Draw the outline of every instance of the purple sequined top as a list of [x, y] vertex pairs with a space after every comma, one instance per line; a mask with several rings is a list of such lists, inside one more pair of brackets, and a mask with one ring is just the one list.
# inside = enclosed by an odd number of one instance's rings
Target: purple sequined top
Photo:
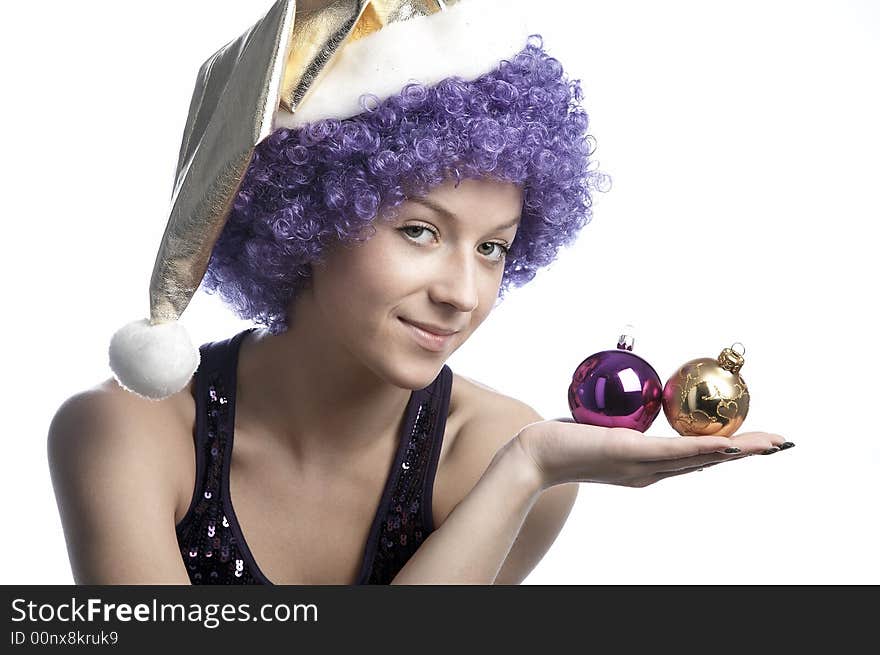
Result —
[[[243, 338], [255, 328], [250, 328], [226, 340], [201, 345], [201, 361], [192, 386], [196, 407], [194, 434], [196, 458], [196, 481], [190, 506], [176, 528], [179, 547], [192, 584], [273, 584], [262, 572], [250, 551], [237, 521], [230, 497], [229, 474], [232, 450], [238, 349]], [[426, 388], [411, 392], [397, 451], [365, 545], [361, 568], [356, 584], [388, 584], [434, 528], [431, 508], [433, 485], [447, 417], [452, 379], [452, 371], [445, 365], [436, 379]]]

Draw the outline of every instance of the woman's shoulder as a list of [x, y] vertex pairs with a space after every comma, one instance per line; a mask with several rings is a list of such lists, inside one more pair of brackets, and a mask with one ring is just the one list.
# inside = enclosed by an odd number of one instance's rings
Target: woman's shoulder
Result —
[[[192, 460], [192, 442], [182, 437], [187, 433], [185, 426], [186, 404], [182, 395], [187, 389], [160, 401], [149, 400], [123, 389], [114, 379], [110, 378], [91, 387], [73, 394], [58, 407], [51, 421], [48, 434], [49, 465], [53, 475], [76, 476], [99, 474], [113, 475], [112, 471], [118, 470], [123, 477], [127, 468], [133, 466], [154, 471], [153, 478], [157, 484], [174, 484], [180, 474], [172, 462]], [[150, 478], [145, 476], [142, 480], [148, 482]]]
[[193, 413], [193, 404], [188, 385], [178, 393], [158, 401], [145, 398], [127, 390], [111, 377], [87, 389], [77, 392], [65, 400], [56, 412], [55, 417], [65, 425], [76, 427], [85, 423], [92, 427], [120, 430], [129, 433], [149, 431], [157, 435], [152, 441], [159, 439], [158, 434], [166, 434], [184, 427], [187, 413]]
[[472, 378], [454, 372], [450, 403], [450, 418], [455, 415], [458, 427], [456, 438], [458, 451], [467, 451], [469, 458], [476, 451], [492, 454], [514, 436], [524, 426], [543, 419], [537, 411], [524, 401], [514, 398]]
[[537, 412], [523, 401], [510, 396], [472, 378], [453, 372], [453, 380], [450, 403], [451, 411], [459, 412], [463, 418], [470, 420], [484, 420], [488, 418], [494, 419], [499, 415], [511, 413], [518, 414], [524, 413], [537, 416]]

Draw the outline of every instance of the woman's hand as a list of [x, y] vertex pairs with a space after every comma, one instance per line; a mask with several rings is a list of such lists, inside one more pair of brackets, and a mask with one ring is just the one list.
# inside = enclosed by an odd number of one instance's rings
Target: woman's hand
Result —
[[544, 488], [568, 482], [592, 482], [634, 487], [645, 487], [667, 477], [684, 474], [717, 464], [755, 454], [770, 454], [794, 446], [779, 435], [765, 432], [748, 432], [730, 437], [707, 436], [653, 437], [628, 428], [608, 428], [579, 424], [570, 419], [533, 422], [521, 430], [516, 438], [534, 463]]

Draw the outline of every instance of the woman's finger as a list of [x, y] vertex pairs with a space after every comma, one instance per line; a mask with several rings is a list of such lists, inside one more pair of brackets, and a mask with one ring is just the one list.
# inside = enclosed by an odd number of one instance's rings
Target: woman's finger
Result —
[[723, 453], [729, 455], [771, 454], [795, 445], [778, 434], [762, 432], [749, 432], [729, 437], [699, 436], [687, 436], [674, 438], [652, 437], [644, 437], [645, 442], [644, 446], [645, 452], [651, 454], [642, 457], [640, 461], [646, 462], [685, 458], [700, 454]]
[[723, 462], [717, 462], [704, 465], [700, 467], [694, 467], [682, 469], [674, 471], [661, 472], [651, 476], [655, 481], [686, 474], [701, 471], [721, 463]]
[[[670, 472], [692, 467], [700, 464], [721, 463], [755, 454], [771, 454], [790, 447], [783, 437], [774, 434], [754, 432], [748, 434], [747, 439], [733, 439], [740, 451], [735, 453], [717, 452], [694, 456], [687, 456], [673, 460], [656, 460], [643, 462], [643, 464], [657, 468], [659, 472]], [[695, 437], [700, 440], [706, 437]]]
[[702, 436], [662, 437], [652, 437], [645, 435], [637, 450], [637, 460], [643, 462], [652, 462], [679, 459], [722, 452], [729, 456], [737, 454], [741, 451], [726, 437]]
[[728, 462], [748, 456], [742, 453], [734, 455], [726, 455], [714, 453], [713, 454], [688, 457], [676, 460], [671, 460], [643, 463], [645, 468], [646, 474], [662, 474], [675, 472], [687, 469], [688, 470]]
[[732, 436], [731, 439], [737, 447], [750, 454], [771, 454], [780, 450], [785, 446], [786, 449], [794, 445], [783, 437], [777, 434], [762, 432], [747, 432]]

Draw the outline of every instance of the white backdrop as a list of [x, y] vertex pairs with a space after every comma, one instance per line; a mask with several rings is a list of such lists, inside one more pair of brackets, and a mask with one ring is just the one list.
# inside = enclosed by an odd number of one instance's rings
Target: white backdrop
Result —
[[[631, 2], [542, 0], [542, 11], [559, 13], [559, 21], [544, 33], [546, 47], [583, 85], [600, 167], [614, 179], [611, 192], [596, 195], [593, 220], [575, 244], [528, 286], [514, 291], [449, 363], [452, 369], [525, 401], [547, 418], [567, 416], [566, 388], [576, 364], [593, 352], [613, 348], [622, 325], [635, 324], [635, 352], [651, 362], [664, 380], [685, 360], [711, 355], [738, 340], [746, 346], [744, 377], [753, 396], [744, 430], [779, 432], [798, 446], [775, 455], [746, 459], [638, 489], [584, 484], [564, 531], [526, 583], [879, 583], [876, 472], [880, 463], [876, 302], [880, 129], [877, 75], [880, 10], [872, 1]], [[1, 109], [4, 247], [3, 380], [1, 584], [70, 583], [72, 579], [46, 461], [46, 430], [63, 399], [109, 376], [105, 347], [117, 326], [148, 314], [148, 281], [167, 213], [178, 148], [198, 65], [263, 15], [271, 1], [197, 0], [55, 2], [4, 4], [0, 48], [5, 94]], [[183, 318], [198, 343], [231, 335], [245, 326], [212, 297], [198, 295]], [[661, 412], [648, 434], [675, 437]]]

